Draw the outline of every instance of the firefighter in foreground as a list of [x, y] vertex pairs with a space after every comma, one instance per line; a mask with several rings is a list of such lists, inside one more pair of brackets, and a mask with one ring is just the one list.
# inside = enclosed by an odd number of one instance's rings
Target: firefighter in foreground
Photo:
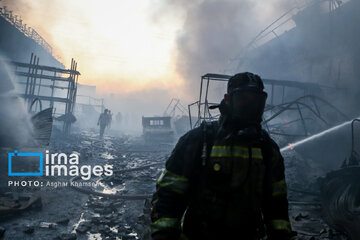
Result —
[[166, 163], [166, 168], [157, 182], [157, 189], [152, 201], [153, 206], [152, 215], [152, 236], [153, 240], [200, 239], [238, 239], [249, 240], [266, 238], [273, 240], [285, 240], [290, 239], [295, 235], [291, 228], [288, 215], [287, 191], [284, 173], [284, 162], [277, 145], [261, 127], [262, 117], [267, 96], [261, 78], [257, 75], [248, 72], [236, 74], [229, 79], [226, 93], [221, 103], [215, 107], [219, 107], [221, 116], [218, 122], [204, 123], [199, 127], [190, 131], [180, 139]]

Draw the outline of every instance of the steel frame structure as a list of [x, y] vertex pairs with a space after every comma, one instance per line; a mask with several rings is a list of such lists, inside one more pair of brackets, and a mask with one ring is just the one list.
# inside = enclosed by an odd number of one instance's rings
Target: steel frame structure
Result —
[[[347, 121], [350, 118], [347, 116], [334, 106], [330, 103], [323, 99], [319, 97], [311, 95], [305, 95], [293, 101], [273, 106], [267, 105], [265, 109], [265, 113], [270, 113], [271, 116], [266, 119], [264, 119], [262, 123], [267, 129], [270, 134], [275, 135], [287, 136], [296, 137], [307, 137], [311, 135], [308, 129], [306, 122], [308, 120], [314, 121], [316, 119], [323, 123], [325, 126], [330, 128], [334, 123], [329, 122], [322, 116], [319, 105], [320, 103], [331, 108], [336, 114], [341, 117], [343, 121]], [[297, 112], [299, 118], [283, 124], [277, 126], [273, 124], [269, 124], [271, 121], [283, 113], [293, 111]], [[303, 134], [299, 133], [295, 134], [288, 134], [274, 131], [273, 129], [278, 127], [283, 128], [281, 127], [285, 125], [289, 126], [289, 125], [300, 121], [303, 129]], [[311, 117], [305, 117], [303, 113], [307, 110], [311, 113]]]
[[[24, 93], [20, 93], [20, 96], [24, 98], [30, 111], [33, 105], [37, 101], [41, 102], [44, 101], [48, 101], [51, 108], [54, 108], [54, 103], [61, 103], [65, 104], [65, 110], [63, 114], [66, 116], [72, 115], [76, 101], [78, 77], [81, 73], [77, 71], [77, 63], [73, 58], [71, 61], [71, 69], [63, 69], [49, 66], [39, 65], [39, 58], [35, 55], [31, 53], [30, 63], [23, 63], [12, 61], [10, 63], [14, 68], [15, 75], [19, 77], [25, 77], [26, 81], [17, 80], [20, 85], [25, 85], [25, 89]], [[64, 121], [63, 131], [67, 135], [70, 131], [71, 121]], [[59, 97], [55, 96], [55, 89], [66, 90], [66, 97]], [[42, 88], [50, 89], [50, 96], [40, 94]], [[46, 80], [49, 84], [43, 84]], [[62, 83], [62, 85], [56, 84], [58, 83]], [[55, 114], [56, 108], [53, 114]]]
[[163, 116], [169, 116], [173, 118], [174, 118], [176, 114], [176, 110], [177, 110], [183, 115], [185, 115], [187, 110], [186, 109], [181, 103], [180, 100], [181, 99], [173, 98], [172, 99], [165, 110], [163, 114]]
[[[337, 123], [332, 118], [330, 121], [324, 117], [324, 112], [321, 107], [325, 106], [338, 116], [338, 121], [347, 121], [351, 119], [330, 103], [319, 97], [308, 94], [317, 89], [333, 89], [327, 86], [321, 86], [317, 84], [291, 81], [268, 79], [263, 79], [265, 87], [270, 85], [271, 96], [268, 103], [265, 108], [263, 125], [271, 135], [277, 135], [291, 138], [291, 140], [309, 136], [313, 133], [311, 127], [321, 128], [330, 127]], [[220, 117], [220, 113], [215, 115], [210, 112], [210, 106], [217, 103], [211, 103], [208, 101], [209, 91], [211, 81], [223, 82], [226, 83], [231, 76], [225, 75], [208, 73], [201, 77], [199, 100], [188, 105], [190, 127], [191, 129], [200, 125], [204, 121], [216, 121]], [[302, 96], [298, 98], [289, 100], [286, 92], [288, 88], [295, 89], [300, 92]], [[287, 132], [283, 130], [285, 126], [288, 127], [292, 124], [299, 124], [296, 129], [304, 129], [300, 132]], [[193, 124], [192, 114], [192, 110], [195, 106], [197, 113], [197, 120]], [[291, 118], [298, 118], [288, 120], [288, 115], [284, 119], [284, 123], [280, 118], [283, 113], [290, 114]], [[281, 101], [275, 104], [274, 95], [281, 96], [276, 98], [276, 102]]]
[[[88, 101], [88, 103], [82, 102], [76, 102], [76, 105], [79, 106], [92, 106], [99, 109], [101, 114], [103, 112], [105, 108], [104, 103], [104, 99], [102, 98], [96, 98], [86, 95], [77, 95], [77, 99], [79, 100], [79, 98], [87, 99]], [[76, 113], [76, 110], [75, 111]]]
[[285, 25], [292, 21], [294, 16], [305, 9], [314, 5], [324, 2], [329, 2], [330, 26], [331, 24], [331, 17], [332, 13], [344, 4], [350, 0], [313, 0], [306, 3], [301, 4], [290, 9], [283, 14], [275, 20], [262, 30], [244, 47], [240, 51], [238, 55], [234, 58], [230, 59], [230, 63], [236, 61], [236, 66], [235, 70], [240, 68], [242, 64], [250, 52], [275, 38], [278, 38], [287, 28], [280, 29]]
[[[192, 103], [188, 105], [188, 109], [190, 121], [190, 125], [191, 129], [195, 127], [199, 126], [202, 121], [213, 121], [218, 119], [219, 115], [212, 115], [209, 109], [210, 105], [219, 104], [217, 103], [210, 103], [208, 100], [210, 82], [213, 81], [226, 83], [231, 76], [229, 75], [207, 73], [201, 77], [199, 97], [198, 101]], [[313, 89], [320, 88], [319, 84], [309, 83], [305, 83], [293, 81], [281, 80], [267, 79], [263, 79], [264, 85], [269, 85], [271, 94], [270, 102], [270, 106], [274, 106], [275, 87], [281, 87], [281, 104], [285, 103], [285, 93], [287, 88], [293, 88], [297, 89], [302, 92], [302, 96], [304, 96]], [[191, 119], [192, 113], [191, 109], [195, 106], [197, 109], [197, 120], [194, 124]]]

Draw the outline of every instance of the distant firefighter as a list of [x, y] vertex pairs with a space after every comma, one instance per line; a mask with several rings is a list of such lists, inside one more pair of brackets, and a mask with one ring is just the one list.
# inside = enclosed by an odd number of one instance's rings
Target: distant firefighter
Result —
[[119, 112], [118, 112], [115, 118], [118, 125], [121, 125], [122, 121], [122, 114]]
[[110, 110], [108, 110], [108, 112], [106, 116], [107, 116], [107, 127], [110, 128], [111, 127], [112, 119], [112, 114]]
[[106, 108], [102, 114], [101, 112], [97, 125], [99, 126], [100, 124], [100, 136], [102, 139], [104, 132], [104, 131], [109, 122], [109, 112], [108, 114], [109, 110], [107, 109]]

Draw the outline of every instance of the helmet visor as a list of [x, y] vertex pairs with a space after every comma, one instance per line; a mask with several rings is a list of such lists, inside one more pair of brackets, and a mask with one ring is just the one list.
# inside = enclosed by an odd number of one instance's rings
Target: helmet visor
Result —
[[232, 115], [234, 119], [240, 121], [244, 123], [259, 123], [262, 121], [262, 117], [264, 109], [267, 96], [266, 92], [252, 91], [248, 89], [241, 91], [234, 91], [231, 95], [231, 101]]

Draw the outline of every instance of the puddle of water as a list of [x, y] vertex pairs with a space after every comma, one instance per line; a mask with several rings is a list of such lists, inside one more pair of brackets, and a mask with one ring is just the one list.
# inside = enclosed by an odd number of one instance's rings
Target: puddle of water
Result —
[[81, 215], [79, 221], [73, 225], [73, 229], [72, 233], [76, 233], [76, 229], [77, 229], [80, 223], [85, 221], [85, 218], [83, 217], [84, 215], [84, 213], [81, 213]]
[[114, 157], [116, 156], [109, 154], [111, 153], [105, 152], [107, 153], [103, 153], [101, 154], [101, 158], [107, 159], [108, 160], [116, 158]]
[[117, 193], [116, 189], [105, 189], [101, 192], [103, 193], [108, 194], [116, 194]]
[[91, 143], [92, 142], [88, 141], [85, 140], [81, 142], [81, 144], [86, 145], [91, 145]]
[[[89, 233], [88, 236], [88, 240], [101, 240], [103, 239], [100, 233]], [[118, 233], [118, 231], [115, 227], [111, 227], [110, 230], [115, 233]], [[121, 238], [117, 237], [116, 236], [116, 240], [121, 240]], [[137, 233], [136, 235], [132, 235], [134, 236], [138, 239], [137, 237]]]
[[108, 194], [117, 194], [117, 193], [122, 191], [125, 190], [126, 186], [126, 184], [124, 183], [121, 185], [117, 185], [114, 187], [110, 187], [102, 182], [101, 183], [101, 179], [99, 179], [96, 181], [97, 191], [99, 191]]
[[88, 240], [102, 240], [101, 234], [99, 233], [90, 233], [88, 236]]

